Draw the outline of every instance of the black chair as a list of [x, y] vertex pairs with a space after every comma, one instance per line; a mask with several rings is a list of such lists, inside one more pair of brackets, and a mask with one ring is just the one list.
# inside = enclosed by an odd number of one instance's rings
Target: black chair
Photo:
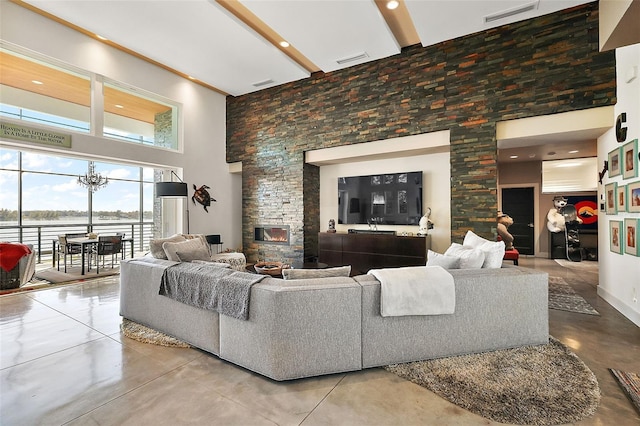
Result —
[[82, 246], [68, 242], [69, 239], [78, 238], [83, 238], [87, 235], [83, 234], [66, 234], [64, 235], [59, 235], [58, 238], [57, 261], [57, 269], [60, 270], [60, 257], [62, 253], [64, 261], [64, 272], [67, 273], [67, 256], [70, 256], [70, 263], [73, 267], [73, 254], [81, 254], [82, 250]]
[[97, 246], [95, 250], [96, 258], [96, 273], [99, 274], [100, 257], [102, 257], [103, 267], [104, 269], [104, 257], [111, 254], [111, 268], [115, 267], [114, 266], [114, 260], [122, 251], [122, 235], [116, 235], [114, 236], [99, 236]]

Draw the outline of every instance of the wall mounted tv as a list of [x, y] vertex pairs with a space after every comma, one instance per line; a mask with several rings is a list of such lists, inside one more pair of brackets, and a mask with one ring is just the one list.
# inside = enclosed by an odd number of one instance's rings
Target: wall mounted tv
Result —
[[375, 223], [383, 225], [418, 225], [419, 221], [422, 216], [422, 171], [387, 174], [379, 174], [366, 176], [338, 177], [338, 224], [360, 224]]

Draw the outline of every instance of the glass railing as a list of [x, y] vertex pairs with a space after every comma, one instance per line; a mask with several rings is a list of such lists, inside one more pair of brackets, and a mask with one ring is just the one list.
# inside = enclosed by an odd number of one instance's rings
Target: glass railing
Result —
[[24, 244], [32, 244], [37, 256], [37, 262], [40, 263], [53, 260], [54, 250], [54, 241], [58, 241], [58, 236], [69, 233], [86, 233], [93, 232], [99, 234], [113, 234], [117, 232], [124, 233], [126, 238], [133, 238], [132, 249], [134, 253], [148, 251], [150, 240], [154, 238], [155, 227], [153, 222], [119, 222], [91, 224], [82, 223], [47, 224], [18, 226], [12, 225], [0, 226], [0, 241], [16, 242]]

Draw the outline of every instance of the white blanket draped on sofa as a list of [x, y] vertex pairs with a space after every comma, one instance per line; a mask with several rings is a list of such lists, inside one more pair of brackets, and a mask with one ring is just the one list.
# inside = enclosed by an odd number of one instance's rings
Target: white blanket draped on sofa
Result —
[[453, 314], [455, 310], [455, 288], [453, 276], [443, 268], [439, 266], [419, 266], [413, 267], [378, 269], [372, 269], [367, 273], [376, 277], [381, 284], [381, 316], [431, 315]]

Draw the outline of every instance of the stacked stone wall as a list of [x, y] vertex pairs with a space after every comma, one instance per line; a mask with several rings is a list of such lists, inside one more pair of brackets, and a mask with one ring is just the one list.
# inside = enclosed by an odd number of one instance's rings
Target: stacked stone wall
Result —
[[292, 243], [289, 247], [266, 248], [265, 256], [293, 260], [315, 255], [319, 217], [319, 171], [304, 164], [304, 151], [388, 139], [450, 129], [451, 133], [451, 219], [453, 241], [461, 241], [468, 228], [488, 238], [495, 237], [495, 213], [497, 209], [497, 160], [496, 123], [505, 120], [558, 113], [615, 104], [615, 52], [598, 52], [598, 2], [497, 28], [427, 47], [410, 46], [395, 56], [329, 73], [315, 73], [310, 78], [241, 96], [227, 98], [227, 162], [243, 162], [243, 244], [250, 257], [259, 249], [253, 242], [253, 226], [278, 219], [292, 228]]

